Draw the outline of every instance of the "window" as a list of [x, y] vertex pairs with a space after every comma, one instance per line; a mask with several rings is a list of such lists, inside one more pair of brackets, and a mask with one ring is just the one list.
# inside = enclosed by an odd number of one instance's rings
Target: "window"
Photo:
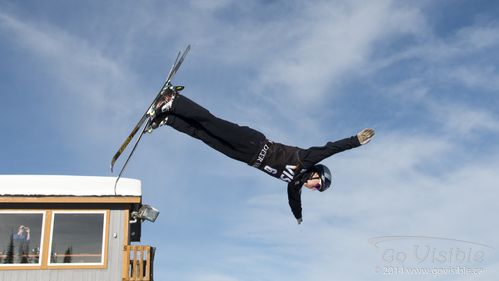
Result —
[[102, 269], [107, 268], [107, 253], [109, 230], [110, 210], [0, 210], [0, 270], [12, 270], [39, 269], [43, 270], [61, 268], [97, 268]]
[[106, 211], [53, 211], [52, 232], [50, 241], [49, 260], [49, 266], [54, 265], [104, 265], [106, 233]]
[[11, 266], [36, 266], [41, 264], [41, 255], [44, 227], [45, 211], [0, 211], [0, 267]]

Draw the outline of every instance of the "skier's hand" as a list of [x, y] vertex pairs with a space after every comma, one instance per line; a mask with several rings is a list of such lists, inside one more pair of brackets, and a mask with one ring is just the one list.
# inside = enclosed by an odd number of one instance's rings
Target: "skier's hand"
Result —
[[366, 128], [357, 134], [357, 137], [361, 145], [364, 145], [371, 141], [371, 140], [375, 134], [374, 130], [370, 128]]
[[302, 223], [302, 220], [303, 222], [302, 218], [301, 218], [297, 219], [298, 226], [299, 225]]

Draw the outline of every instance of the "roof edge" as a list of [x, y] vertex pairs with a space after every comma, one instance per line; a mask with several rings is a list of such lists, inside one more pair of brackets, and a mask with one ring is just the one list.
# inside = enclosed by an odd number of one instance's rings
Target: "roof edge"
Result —
[[125, 196], [142, 197], [141, 186], [141, 181], [137, 179], [124, 178], [120, 178], [115, 189], [116, 177], [92, 176], [58, 175], [0, 175], [0, 196], [7, 196], [14, 197], [25, 196], [29, 197], [36, 196], [52, 196], [57, 197], [61, 196], [74, 197], [97, 197], [102, 196], [121, 197]]

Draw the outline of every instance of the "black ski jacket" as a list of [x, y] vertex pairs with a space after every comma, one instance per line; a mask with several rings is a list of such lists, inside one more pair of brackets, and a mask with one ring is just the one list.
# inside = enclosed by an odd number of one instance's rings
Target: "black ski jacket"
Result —
[[285, 145], [267, 140], [259, 153], [254, 159], [250, 165], [263, 171], [272, 176], [280, 179], [288, 183], [287, 191], [289, 204], [293, 214], [297, 220], [302, 219], [301, 194], [302, 185], [307, 181], [309, 174], [309, 169], [324, 159], [340, 152], [360, 146], [358, 139], [355, 135], [354, 136], [333, 142], [329, 142], [324, 146], [316, 147], [312, 147], [305, 149]]

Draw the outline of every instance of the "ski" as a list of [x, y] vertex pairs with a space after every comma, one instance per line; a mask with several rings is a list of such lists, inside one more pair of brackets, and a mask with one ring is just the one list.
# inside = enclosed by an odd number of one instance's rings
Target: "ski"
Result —
[[141, 132], [141, 133], [128, 157], [120, 171], [120, 172], [116, 181], [115, 187], [122, 174], [135, 150], [140, 140], [149, 127], [151, 122], [154, 117], [154, 107], [158, 100], [166, 91], [170, 87], [172, 87], [171, 81], [183, 62], [187, 54], [190, 50], [190, 46], [189, 44], [183, 52], [179, 52], [168, 74], [165, 82], [161, 88], [153, 101], [129, 135], [122, 144], [118, 150], [112, 158], [110, 167], [112, 172], [114, 172], [114, 167], [118, 159], [122, 154], [143, 125], [147, 121], [146, 125]]

